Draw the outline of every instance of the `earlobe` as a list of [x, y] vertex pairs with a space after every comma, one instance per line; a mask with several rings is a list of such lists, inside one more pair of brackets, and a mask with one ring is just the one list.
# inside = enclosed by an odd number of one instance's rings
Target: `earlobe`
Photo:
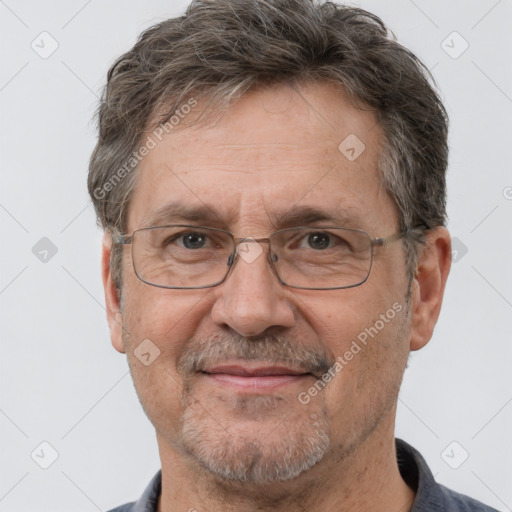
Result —
[[440, 313], [445, 287], [451, 264], [451, 244], [449, 232], [443, 227], [438, 227], [429, 231], [426, 236], [427, 240], [425, 247], [420, 248], [416, 272], [412, 284], [411, 307], [411, 331], [410, 350], [418, 350], [424, 347], [431, 338]]
[[112, 238], [110, 233], [105, 233], [103, 238], [102, 249], [102, 278], [104, 289], [107, 318], [111, 336], [111, 342], [115, 349], [121, 353], [125, 353], [122, 334], [122, 317], [119, 298], [118, 291], [111, 273], [110, 264], [110, 259], [112, 247]]

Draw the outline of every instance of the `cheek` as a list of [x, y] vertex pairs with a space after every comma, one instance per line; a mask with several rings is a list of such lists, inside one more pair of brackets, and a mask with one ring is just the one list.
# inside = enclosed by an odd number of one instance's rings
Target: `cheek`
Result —
[[328, 385], [319, 393], [332, 417], [331, 425], [337, 425], [346, 432], [359, 428], [364, 419], [371, 416], [396, 396], [408, 356], [408, 338], [410, 331], [410, 320], [403, 292], [382, 287], [378, 291], [369, 287], [343, 290], [344, 297], [336, 296], [322, 304], [309, 302], [309, 321], [338, 363], [332, 367]]
[[[331, 352], [335, 356], [341, 356], [350, 348], [352, 341], [359, 339], [363, 341], [368, 336], [367, 332], [380, 318], [382, 313], [388, 321], [385, 325], [386, 329], [389, 323], [397, 323], [392, 317], [396, 317], [396, 312], [393, 308], [393, 304], [399, 300], [400, 294], [391, 290], [384, 292], [380, 289], [377, 294], [368, 286], [364, 285], [356, 288], [335, 291], [331, 295], [302, 297], [300, 314], [310, 326], [312, 330]], [[382, 331], [380, 322], [377, 327]]]
[[141, 282], [141, 286], [135, 285], [126, 296], [131, 298], [124, 304], [123, 317], [124, 342], [133, 382], [140, 402], [151, 422], [161, 430], [168, 432], [178, 432], [181, 413], [181, 398], [183, 394], [182, 383], [175, 371], [176, 361], [184, 344], [191, 335], [190, 331], [195, 322], [188, 318], [194, 311], [194, 304], [189, 301], [170, 301], [166, 295], [168, 290], [146, 289], [150, 287]]
[[130, 348], [134, 350], [136, 345], [145, 339], [149, 339], [157, 345], [162, 355], [168, 358], [174, 355], [188, 339], [192, 336], [205, 312], [206, 296], [210, 291], [178, 290], [172, 290], [162, 289], [148, 285], [138, 281], [130, 284], [130, 288], [125, 295], [128, 299], [125, 303], [123, 309], [123, 325], [127, 332], [127, 340]]
[[[182, 385], [181, 379], [176, 372], [176, 363], [186, 344], [197, 332], [208, 307], [206, 296], [210, 291], [177, 291], [160, 289], [141, 283], [130, 283], [130, 288], [125, 295], [127, 299], [123, 306], [123, 339], [135, 387], [142, 403], [148, 415], [153, 416], [160, 410], [168, 410], [178, 407]], [[156, 404], [157, 400], [162, 400], [162, 404]]]
[[332, 416], [332, 425], [339, 425], [340, 430], [353, 431], [363, 427], [365, 418], [378, 417], [383, 414], [395, 403], [408, 356], [408, 338], [410, 331], [410, 316], [407, 311], [406, 305], [397, 301], [381, 310], [360, 329], [355, 329], [350, 336], [339, 342], [339, 347], [342, 351], [338, 371], [327, 388], [325, 399]]

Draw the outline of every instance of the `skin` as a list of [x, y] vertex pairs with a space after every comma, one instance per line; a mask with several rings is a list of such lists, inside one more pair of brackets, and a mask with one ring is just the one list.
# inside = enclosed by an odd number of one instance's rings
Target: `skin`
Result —
[[[138, 396], [156, 431], [162, 466], [162, 492], [158, 511], [224, 511], [403, 511], [410, 510], [415, 496], [399, 475], [394, 444], [394, 429], [397, 395], [410, 350], [419, 350], [430, 340], [440, 310], [451, 259], [449, 232], [442, 227], [430, 231], [426, 248], [421, 252], [413, 283], [407, 283], [403, 246], [400, 241], [376, 249], [369, 279], [359, 287], [326, 291], [293, 289], [280, 284], [266, 259], [267, 244], [261, 244], [264, 254], [250, 263], [239, 258], [226, 280], [216, 287], [196, 290], [163, 289], [145, 284], [134, 275], [129, 246], [123, 250], [123, 302], [119, 301], [109, 268], [110, 236], [105, 235], [103, 251], [103, 281], [113, 347], [127, 355]], [[266, 237], [280, 227], [275, 215], [292, 207], [345, 208], [355, 226], [378, 238], [397, 232], [397, 208], [381, 186], [377, 165], [383, 137], [373, 112], [356, 108], [339, 88], [314, 82], [293, 90], [286, 86], [259, 89], [244, 95], [214, 124], [185, 127], [166, 136], [141, 163], [129, 209], [127, 234], [145, 225], [145, 219], [158, 208], [176, 199], [187, 205], [208, 206], [215, 214], [214, 221], [238, 237]], [[227, 348], [279, 338], [285, 347], [299, 346], [307, 352], [324, 353], [331, 359], [345, 354], [356, 337], [395, 305], [403, 307], [333, 379], [305, 405], [296, 398], [311, 387], [322, 374], [304, 376], [278, 388], [248, 391], [198, 373], [186, 374], [177, 368], [187, 350], [200, 350], [205, 341], [221, 339]], [[277, 463], [287, 446], [299, 453], [309, 441], [319, 446], [321, 435], [327, 436], [329, 445], [315, 464], [290, 479], [238, 482], [223, 478], [200, 463], [183, 429], [195, 430], [205, 454], [226, 454], [225, 464], [248, 460], [256, 453], [267, 463]], [[349, 134], [355, 134], [367, 147], [352, 163], [337, 148]], [[144, 366], [133, 353], [143, 339], [150, 339], [161, 352], [152, 364]], [[221, 362], [256, 367], [276, 362], [276, 350], [262, 351], [259, 361], [230, 360]]]

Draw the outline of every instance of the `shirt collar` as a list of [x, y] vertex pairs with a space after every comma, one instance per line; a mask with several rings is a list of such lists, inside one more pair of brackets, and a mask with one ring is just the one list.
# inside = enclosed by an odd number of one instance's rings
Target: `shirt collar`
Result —
[[144, 491], [140, 499], [136, 502], [130, 512], [157, 512], [158, 501], [161, 493], [161, 470], [157, 472]]
[[[428, 502], [427, 496], [431, 499], [439, 494], [438, 487], [433, 475], [424, 459], [418, 451], [404, 441], [396, 438], [395, 442], [398, 464], [401, 475], [404, 480], [416, 493], [416, 497], [411, 512], [429, 512], [425, 507]], [[133, 505], [132, 512], [157, 512], [158, 501], [161, 493], [161, 469], [153, 478], [138, 501]]]

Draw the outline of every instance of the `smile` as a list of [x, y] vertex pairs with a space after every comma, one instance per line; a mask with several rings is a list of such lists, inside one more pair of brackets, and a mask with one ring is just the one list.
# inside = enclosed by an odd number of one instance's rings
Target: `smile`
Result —
[[252, 368], [236, 365], [231, 365], [227, 366], [217, 366], [200, 372], [215, 383], [229, 386], [236, 389], [250, 391], [272, 390], [287, 385], [299, 382], [307, 377], [311, 377], [311, 373], [306, 373], [301, 370], [297, 370], [284, 367], [272, 366], [258, 367]]

